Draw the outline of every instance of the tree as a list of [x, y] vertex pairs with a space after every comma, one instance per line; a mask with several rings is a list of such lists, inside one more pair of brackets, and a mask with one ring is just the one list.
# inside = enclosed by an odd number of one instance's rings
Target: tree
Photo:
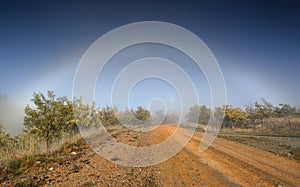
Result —
[[99, 111], [97, 115], [98, 115], [98, 119], [100, 119], [101, 123], [105, 126], [117, 125], [120, 124], [120, 123], [117, 117], [117, 109], [112, 107], [107, 106], [107, 107], [101, 109], [101, 111]]
[[120, 112], [118, 113], [117, 116], [120, 121], [121, 124], [134, 124], [138, 122], [138, 121], [135, 117], [135, 111], [126, 107], [125, 110], [126, 111]]
[[219, 121], [224, 120], [225, 115], [225, 111], [224, 107], [215, 107], [214, 111], [213, 115], [214, 113], [214, 116], [218, 122]]
[[151, 118], [151, 114], [149, 110], [148, 112], [148, 110], [143, 108], [142, 106], [138, 106], [136, 112], [135, 110], [135, 115], [136, 119], [140, 120], [141, 121], [146, 121], [150, 119]]
[[246, 112], [248, 117], [247, 117], [251, 124], [253, 124], [253, 129], [256, 130], [256, 122], [255, 122], [258, 117], [256, 112], [255, 108], [249, 105], [247, 105], [245, 109]]
[[165, 121], [166, 115], [163, 110], [158, 110], [160, 111], [156, 111], [154, 115], [152, 117], [152, 122], [157, 125], [159, 124], [163, 124]]
[[234, 123], [237, 125], [235, 126], [243, 127], [245, 123], [248, 116], [246, 112], [245, 112], [240, 108], [234, 108], [232, 111], [232, 115], [234, 116], [232, 116]]
[[256, 112], [255, 116], [261, 120], [262, 126], [264, 126], [264, 118], [268, 117], [269, 116], [269, 112], [267, 108], [263, 105], [258, 103], [259, 102], [255, 102], [255, 114]]
[[291, 128], [291, 126], [290, 115], [296, 112], [296, 108], [291, 106], [290, 104], [279, 104], [279, 106], [275, 108], [275, 112], [278, 117], [283, 117], [287, 119], [289, 127]]
[[246, 120], [248, 116], [246, 112], [245, 112], [240, 108], [233, 108], [233, 107], [229, 105], [226, 105], [224, 106], [225, 110], [225, 114], [224, 121], [225, 127], [229, 127], [233, 128], [238, 127], [242, 127]]
[[275, 107], [269, 102], [267, 101], [263, 98], [261, 98], [262, 101], [266, 110], [267, 110], [266, 114], [266, 118], [271, 118], [272, 120], [273, 125], [273, 129], [275, 129], [275, 124], [274, 119], [276, 116], [274, 112], [275, 111]]
[[25, 115], [24, 120], [25, 132], [30, 134], [34, 134], [38, 138], [45, 141], [47, 154], [49, 154], [49, 148], [52, 142], [56, 139], [61, 138], [63, 130], [69, 125], [72, 118], [68, 115], [66, 115], [70, 113], [66, 109], [67, 100], [65, 97], [57, 98], [57, 100], [53, 91], [47, 91], [47, 98], [41, 93], [34, 93], [32, 100], [35, 106], [33, 109], [28, 104], [25, 108]]
[[82, 99], [83, 98], [76, 99], [75, 97], [73, 100], [73, 111], [75, 118], [76, 121], [75, 122], [80, 129], [84, 129], [87, 130], [90, 126], [90, 122], [89, 118], [91, 111], [90, 106], [87, 104], [83, 104]]
[[67, 99], [68, 98], [62, 97], [64, 98], [58, 98], [62, 100], [60, 101], [66, 104], [61, 105], [61, 109], [62, 119], [64, 119], [65, 124], [64, 124], [62, 128], [63, 128], [63, 132], [71, 136], [72, 137], [79, 132], [77, 124], [77, 120], [75, 119], [74, 106], [72, 102]]
[[210, 118], [211, 111], [210, 109], [205, 106], [207, 105], [202, 105], [201, 107], [200, 105], [199, 112], [199, 120], [198, 122], [202, 124], [207, 124]]
[[97, 115], [98, 115], [99, 109], [97, 107], [95, 102], [93, 102], [90, 108], [90, 113], [89, 118], [90, 126], [94, 127], [98, 127], [100, 124], [100, 120]]
[[186, 116], [188, 122], [195, 123], [199, 123], [199, 114], [200, 108], [199, 110], [199, 105], [195, 105], [192, 107], [190, 107], [188, 112]]
[[101, 112], [97, 107], [95, 102], [92, 103], [91, 106], [87, 104], [83, 104], [82, 102], [82, 98], [78, 99], [72, 99], [74, 100], [73, 103], [74, 113], [76, 117], [76, 122], [77, 126], [81, 129], [87, 130], [88, 129], [91, 127], [97, 127], [100, 125], [101, 117], [102, 119]]
[[186, 117], [188, 121], [189, 122], [203, 124], [207, 124], [210, 118], [211, 110], [204, 105], [201, 106], [197, 105], [192, 106], [194, 107], [190, 107], [189, 111], [186, 116]]
[[232, 118], [232, 106], [230, 105], [225, 105], [223, 106], [224, 114], [224, 118], [223, 123], [224, 127], [229, 127], [233, 128], [233, 122], [234, 122]]
[[179, 119], [178, 115], [174, 114], [167, 114], [164, 118], [163, 123], [166, 124], [175, 124], [179, 122]]
[[267, 111], [268, 112], [267, 116], [270, 117], [271, 117], [273, 112], [274, 112], [274, 106], [269, 102], [263, 98], [261, 98], [262, 101], [264, 105], [264, 107]]

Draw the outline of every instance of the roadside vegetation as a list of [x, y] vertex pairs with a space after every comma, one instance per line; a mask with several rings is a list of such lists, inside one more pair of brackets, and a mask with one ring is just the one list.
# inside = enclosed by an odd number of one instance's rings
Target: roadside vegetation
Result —
[[32, 104], [28, 105], [24, 108], [25, 116], [23, 121], [24, 129], [22, 133], [14, 137], [12, 137], [3, 130], [3, 124], [0, 122], [0, 174], [2, 175], [18, 173], [28, 166], [29, 166], [39, 159], [45, 160], [51, 158], [51, 155], [60, 150], [65, 146], [69, 144], [71, 145], [75, 143], [81, 138], [79, 130], [87, 130], [95, 127], [99, 127], [100, 121], [105, 127], [116, 126], [120, 124], [119, 119], [123, 122], [132, 124], [136, 124], [142, 122], [149, 122], [151, 115], [149, 111], [140, 106], [136, 110], [128, 109], [121, 111], [114, 107], [108, 107], [101, 108], [97, 107], [95, 103], [88, 105], [83, 103], [81, 98], [78, 99], [74, 98], [73, 101], [68, 100], [67, 97], [56, 97], [53, 91], [48, 91], [46, 96], [42, 93], [33, 93]]
[[221, 132], [238, 132], [262, 134], [282, 135], [291, 136], [300, 136], [300, 111], [295, 108], [289, 104], [285, 104], [283, 103], [276, 106], [273, 105], [269, 102], [264, 99], [261, 99], [261, 103], [256, 102], [252, 105], [248, 105], [243, 108], [239, 108], [228, 105], [218, 107], [213, 110], [205, 106], [206, 105], [200, 106], [196, 105], [191, 107], [186, 117], [188, 121], [196, 121], [198, 116], [198, 120], [199, 128], [205, 129], [208, 122], [210, 118], [210, 114], [213, 113], [217, 118], [224, 116], [222, 128]]
[[[53, 154], [64, 149], [70, 145], [74, 145], [81, 138], [79, 130], [88, 130], [99, 126], [100, 121], [106, 127], [113, 127], [125, 123], [135, 125], [142, 123], [146, 123], [151, 124], [151, 120], [156, 117], [164, 114], [158, 111], [153, 117], [147, 109], [140, 106], [135, 110], [127, 108], [123, 111], [118, 110], [118, 108], [106, 106], [100, 109], [94, 102], [90, 105], [84, 104], [81, 98], [74, 98], [72, 102], [66, 97], [56, 97], [53, 91], [48, 91], [46, 95], [42, 93], [34, 93], [31, 104], [27, 105], [24, 110], [25, 114], [23, 122], [25, 128], [23, 132], [17, 136], [12, 137], [3, 130], [3, 124], [0, 122], [0, 175], [5, 176], [11, 174], [16, 174], [20, 172], [38, 161], [50, 159]], [[300, 136], [300, 111], [288, 104], [280, 104], [275, 106], [263, 99], [261, 103], [257, 102], [244, 108], [237, 108], [229, 105], [223, 106], [213, 109], [214, 114], [221, 118], [224, 113], [223, 125], [221, 132], [239, 132], [256, 134], [269, 133], [292, 136]], [[200, 128], [205, 129], [210, 117], [212, 110], [205, 105], [201, 106], [196, 105], [191, 107], [186, 116], [187, 122], [197, 121]], [[179, 118], [175, 115], [169, 115], [164, 117], [163, 123], [174, 123]], [[299, 147], [293, 147], [290, 153], [295, 155], [294, 158], [300, 158]]]

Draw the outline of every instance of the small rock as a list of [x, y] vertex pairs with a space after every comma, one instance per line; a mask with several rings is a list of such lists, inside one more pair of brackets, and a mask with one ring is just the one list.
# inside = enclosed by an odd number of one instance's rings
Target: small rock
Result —
[[70, 153], [73, 155], [77, 155], [77, 153], [73, 151], [73, 152]]
[[122, 160], [118, 157], [115, 157], [111, 158], [111, 161], [118, 161]]
[[50, 166], [49, 171], [53, 171], [54, 169], [55, 168], [51, 167]]

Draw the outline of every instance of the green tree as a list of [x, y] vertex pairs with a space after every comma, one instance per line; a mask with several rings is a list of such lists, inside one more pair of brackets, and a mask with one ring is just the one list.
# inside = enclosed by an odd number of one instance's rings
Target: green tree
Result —
[[296, 112], [296, 108], [291, 106], [290, 104], [285, 104], [281, 103], [283, 104], [279, 104], [279, 106], [275, 108], [275, 112], [278, 117], [283, 117], [287, 119], [288, 124], [290, 128], [292, 127], [291, 124], [290, 115]]
[[90, 108], [90, 113], [89, 118], [90, 126], [95, 127], [99, 127], [100, 123], [100, 118], [99, 120], [98, 115], [99, 109], [97, 107], [95, 102], [93, 102]]
[[205, 106], [207, 105], [202, 105], [201, 107], [200, 105], [199, 112], [199, 118], [198, 122], [202, 124], [207, 124], [210, 118], [211, 110], [207, 107]]
[[255, 102], [255, 114], [256, 112], [255, 116], [257, 116], [258, 120], [259, 118], [262, 124], [263, 127], [264, 125], [264, 119], [268, 117], [269, 117], [269, 112], [267, 108], [263, 105], [258, 103], [259, 102]]
[[83, 98], [76, 99], [75, 97], [73, 100], [73, 110], [75, 118], [75, 122], [80, 129], [83, 130], [83, 129], [86, 130], [91, 126], [89, 118], [91, 111], [90, 106], [87, 104], [83, 104], [82, 99]]
[[135, 111], [131, 109], [127, 108], [124, 108], [126, 109], [122, 112], [119, 112], [117, 115], [117, 116], [120, 121], [120, 123], [125, 124], [135, 124], [139, 121], [135, 118]]
[[151, 118], [151, 114], [149, 110], [148, 112], [148, 110], [143, 108], [142, 106], [138, 106], [136, 112], [135, 110], [135, 115], [136, 119], [143, 121], [146, 121], [150, 119]]
[[79, 132], [76, 119], [75, 120], [74, 106], [72, 101], [70, 101], [65, 97], [61, 98], [59, 98], [60, 102], [65, 103], [63, 104], [62, 104], [60, 109], [61, 111], [61, 118], [63, 122], [64, 120], [63, 131], [63, 132], [71, 136], [72, 137]]
[[224, 107], [222, 107], [218, 106], [220, 107], [215, 107], [214, 111], [213, 115], [214, 113], [214, 116], [218, 122], [219, 121], [224, 120], [225, 112], [225, 111]]
[[190, 106], [188, 113], [186, 115], [187, 121], [193, 123], [199, 123], [199, 118], [200, 108], [199, 110], [200, 106], [199, 105], [195, 105], [191, 107]]
[[97, 115], [103, 125], [106, 126], [116, 125], [120, 124], [120, 123], [117, 116], [117, 109], [115, 107], [111, 107], [107, 106], [107, 107], [102, 108], [98, 113]]
[[250, 122], [253, 126], [253, 129], [256, 130], [256, 119], [258, 119], [258, 118], [255, 108], [253, 106], [247, 105], [245, 109], [246, 112], [248, 117], [247, 117]]
[[206, 105], [198, 106], [200, 105], [195, 105], [192, 107], [190, 107], [189, 111], [186, 116], [188, 122], [203, 124], [207, 124], [210, 118], [211, 111]]
[[76, 123], [81, 129], [85, 129], [86, 130], [92, 127], [98, 127], [100, 124], [101, 117], [101, 112], [96, 105], [96, 103], [94, 102], [90, 105], [82, 103], [82, 98], [78, 99], [74, 99], [73, 103], [74, 111], [76, 118]]
[[230, 105], [224, 105], [223, 108], [224, 112], [224, 116], [223, 125], [225, 127], [229, 127], [233, 128], [233, 122], [234, 122], [232, 118], [232, 106]]
[[28, 105], [25, 108], [25, 115], [24, 120], [25, 132], [34, 135], [41, 140], [45, 141], [47, 154], [49, 154], [49, 148], [51, 144], [55, 140], [61, 138], [63, 132], [69, 124], [71, 119], [66, 113], [70, 114], [66, 110], [67, 99], [64, 97], [56, 98], [53, 91], [47, 91], [47, 98], [41, 93], [34, 93], [32, 100], [35, 106], [34, 109]]
[[266, 114], [266, 118], [271, 118], [273, 125], [273, 129], [275, 129], [275, 124], [274, 119], [276, 116], [275, 111], [275, 107], [269, 102], [263, 98], [261, 98], [262, 101], [266, 110], [267, 110]]

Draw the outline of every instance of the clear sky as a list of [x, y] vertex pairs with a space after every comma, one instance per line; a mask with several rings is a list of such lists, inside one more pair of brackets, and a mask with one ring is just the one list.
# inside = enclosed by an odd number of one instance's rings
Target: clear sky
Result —
[[[294, 1], [200, 1], [157, 1], [153, 0], [145, 1], [106, 1], [0, 1], [0, 8], [0, 103], [0, 116], [9, 132], [17, 132], [22, 121], [22, 112], [26, 104], [30, 102], [33, 92], [45, 92], [53, 89], [58, 96], [72, 96], [72, 83], [76, 68], [82, 56], [91, 44], [101, 36], [113, 29], [129, 23], [141, 21], [161, 21], [173, 23], [188, 29], [202, 39], [214, 54], [219, 63], [223, 73], [227, 89], [227, 102], [238, 107], [253, 103], [263, 97], [274, 104], [287, 103], [300, 107], [300, 75], [300, 1]], [[145, 80], [138, 85], [132, 90], [131, 103], [133, 107], [140, 104], [144, 105], [151, 97], [155, 97], [155, 93], [162, 92], [159, 96], [171, 99], [177, 97], [173, 89], [158, 80], [149, 81]], [[204, 104], [209, 104], [207, 86], [202, 74], [195, 85], [201, 93], [200, 101]], [[100, 85], [95, 92], [99, 94], [100, 105], [109, 104]], [[112, 65], [107, 71], [111, 73], [118, 71], [118, 65]], [[143, 90], [151, 86], [156, 81], [154, 93]], [[192, 77], [196, 75], [192, 67], [186, 67]], [[167, 55], [166, 57], [179, 59], [184, 58], [179, 55]], [[109, 87], [109, 83], [111, 74], [107, 74], [107, 81], [105, 86]], [[155, 54], [160, 51], [159, 47], [151, 51]], [[147, 93], [145, 98], [141, 98], [143, 93]]]

